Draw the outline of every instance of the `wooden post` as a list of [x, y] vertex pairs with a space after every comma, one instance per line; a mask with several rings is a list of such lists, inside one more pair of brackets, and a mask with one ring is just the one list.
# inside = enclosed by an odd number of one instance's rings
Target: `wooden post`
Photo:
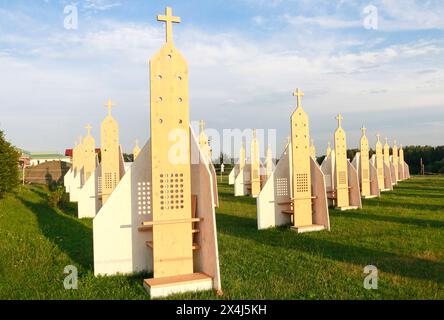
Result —
[[297, 107], [291, 118], [291, 125], [292, 167], [293, 195], [294, 203], [293, 208], [294, 216], [293, 223], [295, 228], [313, 225], [312, 214], [312, 196], [311, 179], [310, 152], [309, 123], [308, 116], [302, 107], [301, 100], [304, 94], [301, 90], [297, 89], [294, 95], [297, 99]]

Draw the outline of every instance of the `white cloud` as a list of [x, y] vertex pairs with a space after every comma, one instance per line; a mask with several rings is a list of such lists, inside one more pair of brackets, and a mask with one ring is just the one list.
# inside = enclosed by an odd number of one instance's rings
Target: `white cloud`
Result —
[[109, 10], [113, 8], [118, 7], [122, 5], [120, 2], [104, 0], [85, 0], [85, 3], [83, 4], [83, 8], [98, 11], [104, 11]]
[[[361, 44], [359, 39], [317, 35], [315, 42], [312, 34], [285, 32], [281, 36], [269, 39], [253, 40], [236, 33], [211, 33], [195, 28], [176, 27], [176, 43], [188, 60], [190, 67], [190, 82], [191, 114], [193, 119], [206, 119], [209, 126], [219, 127], [264, 127], [279, 128], [282, 140], [288, 133], [288, 118], [296, 103], [290, 93], [298, 86], [306, 92], [304, 103], [314, 123], [318, 114], [378, 110], [387, 115], [405, 107], [414, 108], [442, 106], [444, 99], [444, 68], [441, 56], [443, 52], [442, 44], [436, 41], [424, 41], [386, 47], [375, 50], [349, 50]], [[99, 24], [98, 31], [53, 33], [46, 37], [37, 39], [11, 35], [0, 38], [0, 42], [12, 48], [15, 40], [23, 52], [0, 52], [0, 83], [7, 94], [0, 97], [3, 121], [2, 125], [8, 125], [8, 131], [19, 137], [17, 144], [24, 147], [50, 145], [65, 146], [79, 135], [87, 121], [95, 124], [96, 131], [104, 112], [103, 103], [109, 96], [119, 105], [114, 111], [121, 124], [123, 145], [129, 148], [137, 136], [141, 141], [148, 137], [149, 105], [148, 61], [164, 42], [164, 27], [145, 24], [119, 23], [108, 21]], [[33, 135], [21, 136], [23, 121]], [[432, 68], [434, 73], [417, 73]]]
[[282, 17], [285, 21], [294, 26], [316, 25], [323, 28], [333, 29], [346, 28], [351, 28], [362, 27], [362, 21], [358, 20], [345, 20], [337, 18], [333, 16], [318, 16], [312, 17], [300, 16], [292, 16], [287, 14]]

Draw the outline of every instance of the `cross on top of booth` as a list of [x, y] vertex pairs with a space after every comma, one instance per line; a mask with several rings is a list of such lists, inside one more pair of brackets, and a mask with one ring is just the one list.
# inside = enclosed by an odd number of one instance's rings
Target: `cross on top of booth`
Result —
[[342, 115], [341, 114], [337, 114], [339, 115], [336, 117], [336, 119], [338, 122], [338, 127], [341, 127], [342, 123], [343, 118], [344, 119]]
[[105, 107], [109, 108], [108, 109], [108, 115], [111, 115], [111, 110], [114, 106], [115, 108], [115, 106], [110, 99], [109, 99], [107, 103], [106, 102]]
[[157, 21], [165, 22], [166, 24], [166, 43], [173, 42], [173, 23], [180, 23], [182, 18], [173, 16], [171, 7], [166, 7], [165, 15], [158, 15], [157, 19], [159, 20]]
[[293, 94], [293, 96], [297, 97], [297, 108], [302, 107], [301, 100], [304, 95], [304, 94], [298, 87], [297, 89]]
[[367, 129], [364, 125], [361, 129], [363, 136], [367, 135], [366, 134]]
[[88, 135], [89, 137], [91, 134], [92, 126], [89, 124], [84, 127], [87, 129]]

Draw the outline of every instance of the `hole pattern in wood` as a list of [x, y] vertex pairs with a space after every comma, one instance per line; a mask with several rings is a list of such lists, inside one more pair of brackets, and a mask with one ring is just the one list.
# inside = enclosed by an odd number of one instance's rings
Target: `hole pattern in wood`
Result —
[[169, 174], [160, 174], [160, 181], [161, 195], [160, 200], [161, 210], [175, 210], [184, 208], [184, 175], [181, 173], [173, 173]]
[[147, 215], [151, 214], [151, 187], [149, 182], [139, 182], [138, 185], [137, 196], [138, 194], [138, 214], [141, 215]]
[[277, 195], [280, 196], [288, 196], [288, 179], [286, 178], [280, 178], [278, 179], [277, 180]]
[[98, 186], [97, 190], [98, 188], [98, 193], [99, 195], [102, 194], [102, 177], [98, 177]]
[[297, 174], [296, 177], [297, 181], [296, 182], [296, 191], [299, 193], [309, 192], [308, 181], [308, 174]]
[[105, 173], [105, 185], [106, 189], [114, 189], [117, 185], [117, 173], [113, 172], [115, 173]]
[[339, 184], [343, 185], [347, 184], [346, 177], [346, 172], [344, 171], [340, 171], [339, 174]]

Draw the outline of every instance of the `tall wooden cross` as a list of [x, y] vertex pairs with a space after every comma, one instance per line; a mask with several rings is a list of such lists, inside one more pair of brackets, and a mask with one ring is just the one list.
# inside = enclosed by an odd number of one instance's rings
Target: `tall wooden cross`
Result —
[[176, 17], [172, 15], [172, 8], [167, 6], [165, 15], [158, 15], [158, 18], [157, 16], [158, 21], [161, 21], [166, 23], [166, 42], [168, 43], [173, 42], [173, 23], [178, 23], [182, 22], [180, 17]]
[[301, 100], [304, 95], [304, 93], [298, 88], [293, 94], [293, 96], [297, 97], [297, 108], [302, 107]]
[[91, 131], [92, 127], [89, 123], [87, 126], [84, 127], [86, 128], [88, 132], [88, 136], [92, 135], [91, 134]]
[[336, 118], [336, 119], [338, 122], [338, 127], [341, 127], [342, 122], [343, 118], [344, 117], [340, 114], [339, 113], [337, 117]]
[[108, 115], [111, 115], [111, 110], [114, 106], [115, 108], [115, 106], [110, 99], [109, 99], [107, 103], [106, 102], [105, 107], [109, 108], [108, 109]]

